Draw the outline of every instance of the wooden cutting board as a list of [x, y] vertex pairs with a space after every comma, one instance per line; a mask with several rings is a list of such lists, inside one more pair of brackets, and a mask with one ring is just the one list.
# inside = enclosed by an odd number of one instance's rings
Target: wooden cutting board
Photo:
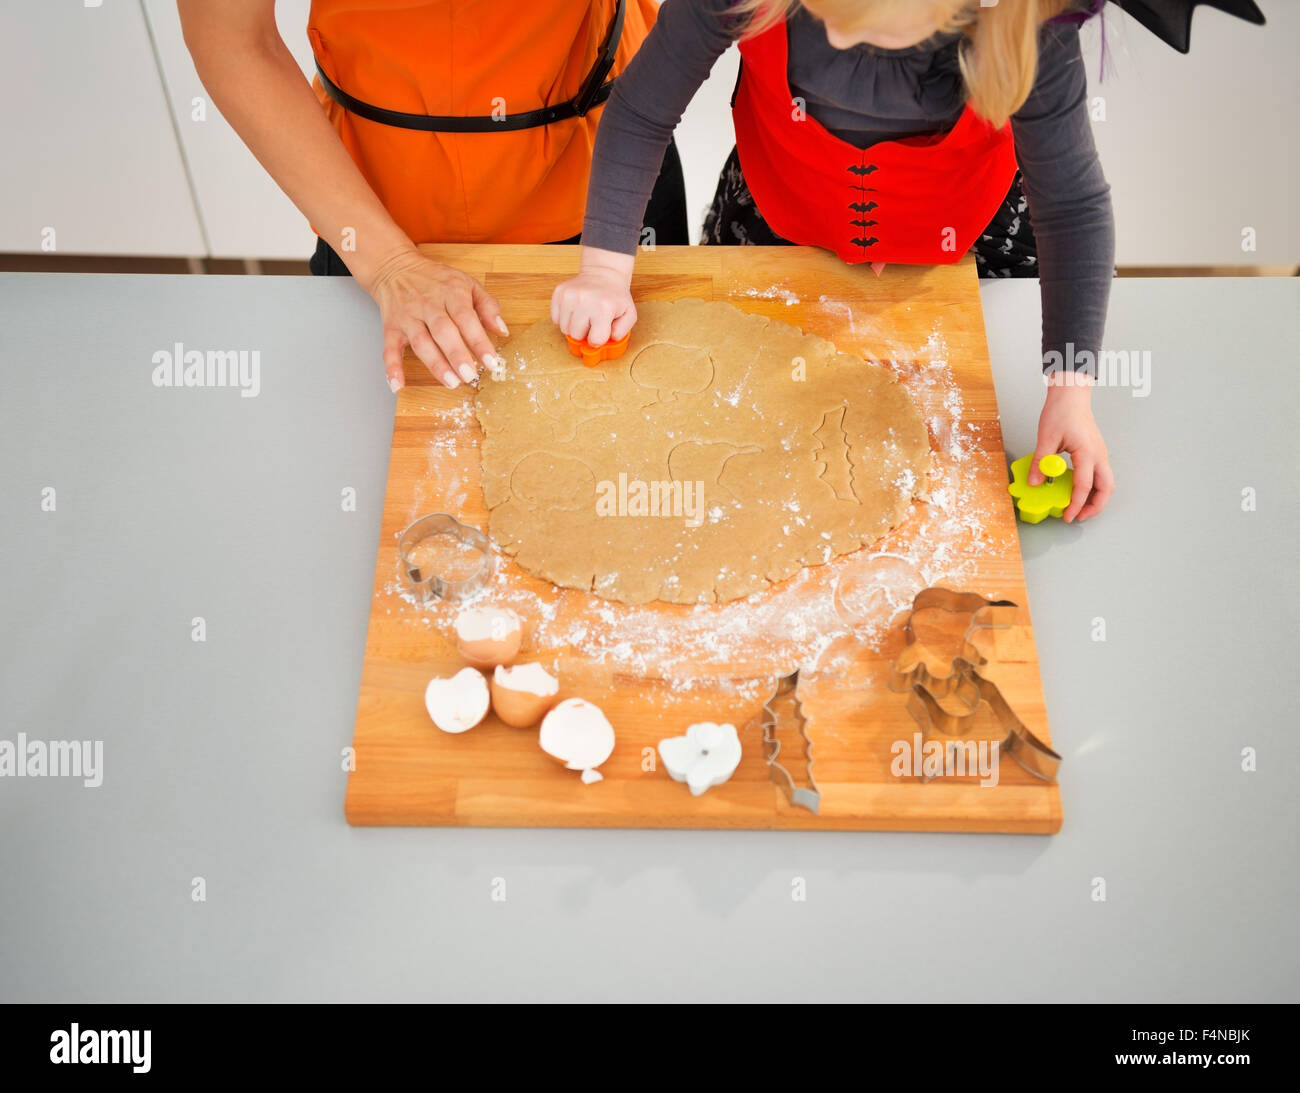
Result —
[[[1004, 759], [994, 786], [972, 776], [923, 780], [891, 772], [900, 742], [914, 742], [917, 725], [884, 681], [902, 645], [902, 614], [892, 613], [920, 579], [1023, 605], [1013, 628], [985, 633], [981, 647], [993, 659], [989, 672], [1025, 725], [1050, 743], [985, 338], [973, 258], [939, 269], [889, 266], [881, 277], [811, 248], [681, 247], [641, 254], [632, 288], [635, 299], [714, 298], [794, 325], [896, 369], [926, 414], [944, 477], [937, 495], [878, 545], [799, 574], [751, 604], [626, 607], [530, 578], [501, 557], [492, 597], [525, 615], [524, 660], [542, 660], [561, 674], [561, 698], [580, 695], [602, 706], [617, 732], [617, 744], [598, 784], [586, 785], [539, 750], [535, 730], [512, 729], [492, 717], [468, 733], [448, 736], [432, 726], [422, 700], [428, 679], [463, 667], [449, 634], [454, 605], [416, 605], [397, 577], [396, 537], [413, 518], [440, 510], [486, 530], [487, 517], [478, 483], [478, 430], [471, 389], [444, 390], [409, 353], [406, 388], [399, 394], [345, 810], [348, 823], [365, 825], [571, 826], [909, 830], [1055, 833], [1062, 823], [1059, 791]], [[499, 301], [512, 332], [548, 317], [552, 289], [577, 269], [577, 247], [452, 245], [423, 249], [480, 279]], [[778, 677], [800, 665], [822, 807], [817, 815], [789, 803], [764, 761], [755, 717]], [[730, 721], [740, 729], [745, 756], [731, 781], [696, 798], [658, 766], [654, 745], [698, 720]], [[800, 778], [807, 772], [801, 740], [785, 741], [782, 758]], [[983, 706], [974, 733], [993, 740], [999, 733]]]

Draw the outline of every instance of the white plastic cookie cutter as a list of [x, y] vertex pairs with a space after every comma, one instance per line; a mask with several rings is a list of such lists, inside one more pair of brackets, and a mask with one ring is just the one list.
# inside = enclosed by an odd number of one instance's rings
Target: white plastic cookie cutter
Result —
[[658, 750], [667, 771], [675, 781], [686, 783], [693, 796], [699, 796], [710, 788], [723, 784], [732, 776], [741, 759], [742, 748], [735, 726], [729, 723], [700, 722], [689, 726], [684, 736], [666, 738], [658, 742]]

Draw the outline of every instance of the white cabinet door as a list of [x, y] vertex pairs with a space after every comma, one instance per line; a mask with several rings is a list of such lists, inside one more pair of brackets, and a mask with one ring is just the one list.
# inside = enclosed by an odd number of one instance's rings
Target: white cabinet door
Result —
[[709, 77], [688, 106], [675, 133], [685, 179], [690, 240], [698, 243], [705, 217], [714, 197], [721, 170], [735, 142], [729, 101], [739, 73], [739, 50], [733, 46], [718, 59]]
[[1085, 55], [1094, 107], [1105, 112], [1093, 125], [1105, 172], [1112, 188], [1117, 228], [1118, 265], [1260, 265], [1300, 263], [1300, 210], [1295, 199], [1300, 158], [1297, 141], [1300, 70], [1293, 55], [1300, 36], [1300, 5], [1291, 0], [1260, 0], [1269, 25], [1260, 28], [1201, 5], [1194, 15], [1189, 55], [1177, 53], [1112, 4], [1105, 14], [1106, 74], [1098, 79], [1101, 38], [1096, 19], [1084, 28]]
[[[156, 44], [172, 113], [192, 178], [195, 195], [213, 258], [307, 259], [316, 239], [305, 219], [271, 179], [213, 105], [200, 82], [183, 38], [175, 0], [142, 0]], [[275, 11], [282, 36], [306, 74], [315, 72], [306, 32], [309, 0], [278, 0]], [[196, 119], [196, 99], [206, 102], [205, 120]]]
[[86, 6], [85, 0], [0, 0], [0, 100], [5, 103], [0, 160], [0, 251], [23, 253], [158, 255], [195, 256], [206, 252], [141, 7], [133, 0], [107, 0], [100, 6]]

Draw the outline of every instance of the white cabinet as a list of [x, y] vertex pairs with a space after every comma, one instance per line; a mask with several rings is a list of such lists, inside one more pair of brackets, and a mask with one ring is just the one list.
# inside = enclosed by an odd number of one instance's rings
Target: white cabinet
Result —
[[[207, 97], [184, 42], [175, 0], [142, 0], [154, 38], [175, 125], [191, 175], [195, 198], [213, 258], [307, 259], [316, 239], [306, 220], [278, 188]], [[282, 37], [307, 75], [315, 71], [306, 31], [309, 0], [277, 0], [276, 15]], [[195, 100], [207, 103], [203, 120], [196, 119]]]
[[5, 103], [0, 171], [0, 252], [94, 254], [197, 256], [206, 250], [141, 8], [135, 0], [105, 0], [101, 7], [87, 6], [81, 1], [0, 0], [0, 100]]
[[[1300, 210], [1295, 199], [1300, 159], [1296, 137], [1300, 73], [1293, 54], [1300, 37], [1300, 5], [1291, 0], [1259, 0], [1269, 24], [1261, 28], [1201, 5], [1194, 15], [1189, 55], [1177, 53], [1112, 4], [1104, 16], [1107, 63], [1104, 79], [1098, 79], [1101, 38], [1096, 19], [1085, 26], [1084, 42], [1091, 97], [1100, 98], [1106, 120], [1094, 120], [1093, 127], [1116, 211], [1118, 265], [1264, 265], [1300, 263]], [[1243, 233], [1252, 228], [1256, 250], [1243, 250]]]
[[739, 70], [739, 51], [734, 45], [717, 60], [709, 77], [687, 108], [675, 133], [675, 138], [683, 165], [687, 195], [687, 208], [691, 242], [698, 242], [705, 215], [713, 199], [721, 169], [735, 142], [730, 110], [730, 100]]
[[[226, 258], [306, 258], [315, 243], [307, 223], [261, 168], [209, 101], [204, 121], [196, 119], [195, 99], [207, 99], [184, 44], [174, 0], [62, 0], [0, 0], [0, 94], [7, 105], [0, 170], [0, 251], [39, 253], [51, 230], [58, 253], [203, 256]], [[1296, 133], [1300, 70], [1291, 54], [1300, 34], [1300, 5], [1289, 0], [1261, 0], [1270, 25], [1257, 28], [1202, 5], [1194, 18], [1191, 55], [1178, 55], [1112, 4], [1106, 15], [1107, 74], [1099, 81], [1100, 34], [1095, 20], [1084, 29], [1086, 65], [1099, 116], [1093, 126], [1115, 202], [1120, 265], [1292, 264], [1300, 260], [1300, 211], [1293, 197], [1300, 166]], [[734, 48], [721, 58], [676, 132], [685, 172], [692, 234], [696, 239], [722, 163], [734, 141], [728, 104], [738, 65]], [[281, 33], [305, 72], [313, 71], [305, 30], [309, 0], [278, 0], [276, 11]]]

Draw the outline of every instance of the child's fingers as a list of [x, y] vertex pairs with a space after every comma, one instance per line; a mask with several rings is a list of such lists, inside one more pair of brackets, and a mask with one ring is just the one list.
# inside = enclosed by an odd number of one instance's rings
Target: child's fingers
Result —
[[1087, 500], [1092, 490], [1094, 478], [1094, 462], [1091, 456], [1079, 453], [1074, 461], [1074, 478], [1071, 502], [1063, 515], [1066, 522], [1071, 522], [1075, 519]]
[[611, 328], [611, 318], [604, 308], [600, 308], [592, 316], [586, 338], [589, 344], [593, 346], [601, 346], [610, 340]]
[[566, 286], [560, 286], [553, 299], [554, 319], [562, 334], [573, 336], [572, 331], [574, 310], [573, 297], [571, 293], [566, 290]]
[[406, 337], [413, 351], [437, 381], [450, 388], [459, 386], [460, 381], [425, 325], [414, 320], [412, 326], [406, 330]]
[[405, 385], [403, 361], [406, 339], [402, 332], [396, 328], [389, 328], [384, 335], [383, 359], [390, 389], [395, 393]]
[[587, 337], [590, 327], [590, 317], [585, 306], [572, 306], [568, 311], [562, 328], [565, 333], [576, 340], [580, 340]]
[[1061, 439], [1060, 435], [1044, 436], [1040, 435], [1037, 440], [1035, 451], [1031, 459], [1028, 473], [1026, 477], [1027, 484], [1031, 486], [1039, 486], [1046, 480], [1039, 468], [1039, 462], [1046, 455], [1056, 454], [1060, 451]]
[[629, 333], [634, 326], [638, 318], [635, 305], [629, 302], [625, 310], [615, 317], [611, 331], [611, 337], [615, 340], [620, 340]]
[[1086, 519], [1098, 513], [1105, 507], [1114, 491], [1114, 476], [1108, 462], [1103, 461], [1096, 466], [1094, 474], [1092, 495], [1089, 501], [1079, 513], [1079, 519]]

